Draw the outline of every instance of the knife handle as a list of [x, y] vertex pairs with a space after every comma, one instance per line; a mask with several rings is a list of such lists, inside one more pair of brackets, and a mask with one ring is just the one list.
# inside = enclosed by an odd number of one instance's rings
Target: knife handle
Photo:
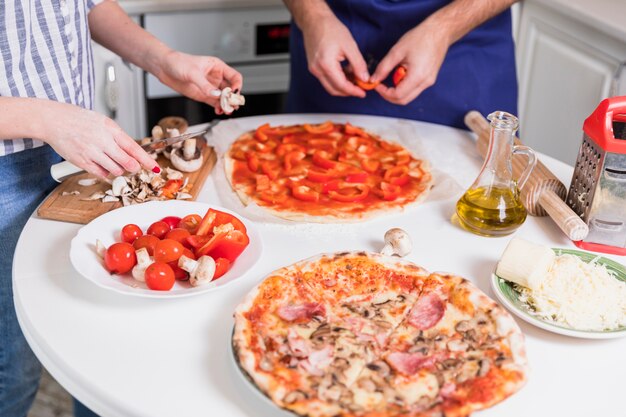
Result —
[[64, 161], [59, 163], [52, 165], [50, 169], [50, 173], [53, 179], [58, 182], [61, 182], [70, 176], [84, 171], [84, 170], [67, 161]]

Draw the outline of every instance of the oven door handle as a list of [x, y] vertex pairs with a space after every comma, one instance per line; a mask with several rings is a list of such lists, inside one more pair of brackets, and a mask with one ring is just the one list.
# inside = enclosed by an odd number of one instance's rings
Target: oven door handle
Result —
[[109, 112], [109, 118], [115, 119], [117, 114], [119, 97], [119, 86], [117, 80], [116, 68], [112, 62], [108, 62], [105, 67], [105, 75], [106, 73], [104, 89], [105, 95], [105, 103], [107, 108]]

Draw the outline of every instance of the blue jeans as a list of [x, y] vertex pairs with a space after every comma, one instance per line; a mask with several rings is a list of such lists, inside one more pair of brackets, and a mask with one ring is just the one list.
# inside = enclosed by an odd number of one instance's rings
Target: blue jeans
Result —
[[22, 230], [30, 215], [49, 192], [56, 186], [49, 173], [50, 165], [62, 160], [49, 146], [45, 146], [0, 157], [0, 376], [0, 417], [26, 417], [38, 387], [41, 370], [41, 366], [25, 340], [17, 321], [13, 302], [12, 279], [12, 262], [16, 244]]

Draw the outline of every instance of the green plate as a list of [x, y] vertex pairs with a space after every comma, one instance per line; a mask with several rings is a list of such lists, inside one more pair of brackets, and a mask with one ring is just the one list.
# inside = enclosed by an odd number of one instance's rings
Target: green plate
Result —
[[[593, 339], [602, 339], [622, 337], [626, 336], [626, 327], [621, 327], [613, 330], [599, 331], [581, 330], [554, 323], [537, 316], [532, 313], [532, 307], [524, 302], [520, 301], [520, 293], [514, 288], [514, 284], [499, 277], [493, 272], [491, 282], [492, 288], [496, 296], [505, 307], [514, 314], [525, 321], [543, 329], [556, 333], [574, 337]], [[616, 279], [626, 282], [626, 268], [619, 263], [592, 253], [569, 249], [552, 248], [557, 255], [568, 254], [574, 255], [580, 258], [584, 262], [588, 263], [595, 259], [600, 264], [604, 265], [607, 269], [615, 274]]]

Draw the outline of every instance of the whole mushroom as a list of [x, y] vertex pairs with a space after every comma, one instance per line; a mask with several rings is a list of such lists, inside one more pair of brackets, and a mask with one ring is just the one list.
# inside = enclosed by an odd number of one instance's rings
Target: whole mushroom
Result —
[[211, 282], [215, 274], [216, 266], [214, 259], [209, 256], [202, 256], [196, 261], [183, 255], [179, 259], [178, 266], [189, 273], [189, 283], [194, 287], [206, 284]]
[[385, 233], [384, 238], [385, 244], [381, 251], [381, 254], [391, 256], [396, 255], [400, 257], [403, 257], [410, 253], [412, 248], [412, 243], [408, 234], [403, 230], [399, 228], [392, 228]]
[[135, 251], [137, 260], [137, 264], [133, 267], [132, 271], [132, 275], [134, 279], [141, 282], [145, 282], [145, 271], [153, 262], [146, 248], [141, 248]]
[[197, 146], [197, 141], [195, 137], [184, 141], [182, 148], [173, 149], [170, 158], [172, 165], [177, 169], [184, 172], [193, 172], [199, 170], [203, 163], [202, 151]]

